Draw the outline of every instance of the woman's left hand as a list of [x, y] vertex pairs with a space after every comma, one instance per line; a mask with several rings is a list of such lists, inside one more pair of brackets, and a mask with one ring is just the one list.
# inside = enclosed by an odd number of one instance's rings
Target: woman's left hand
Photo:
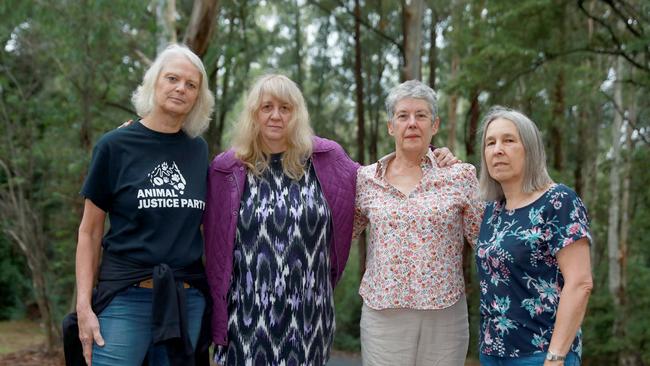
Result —
[[116, 128], [119, 128], [117, 129], [121, 128], [126, 127], [132, 124], [134, 120], [130, 119], [126, 121]]
[[447, 147], [442, 147], [440, 148], [436, 148], [433, 152], [436, 162], [439, 167], [447, 167], [463, 161], [456, 158]]

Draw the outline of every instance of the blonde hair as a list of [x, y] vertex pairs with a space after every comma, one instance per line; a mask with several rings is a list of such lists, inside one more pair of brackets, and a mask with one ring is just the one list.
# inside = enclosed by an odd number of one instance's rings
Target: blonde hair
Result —
[[165, 65], [171, 58], [181, 56], [186, 57], [197, 69], [201, 75], [201, 81], [197, 98], [191, 110], [184, 121], [182, 128], [185, 133], [192, 137], [198, 136], [208, 128], [212, 111], [214, 104], [214, 99], [208, 85], [208, 80], [204, 66], [200, 58], [184, 45], [178, 44], [170, 44], [167, 48], [160, 53], [144, 75], [142, 83], [134, 92], [131, 99], [137, 113], [141, 117], [145, 117], [154, 109], [155, 85], [160, 73]]
[[309, 116], [304, 98], [298, 86], [286, 76], [279, 74], [267, 74], [257, 79], [247, 94], [243, 110], [237, 123], [233, 146], [237, 158], [243, 162], [253, 174], [259, 175], [268, 168], [270, 153], [264, 150], [257, 116], [264, 95], [268, 95], [290, 105], [292, 109], [292, 115], [286, 126], [287, 136], [287, 150], [283, 153], [282, 166], [285, 174], [295, 180], [299, 180], [305, 174], [305, 163], [312, 153], [312, 138], [314, 134], [309, 122]]

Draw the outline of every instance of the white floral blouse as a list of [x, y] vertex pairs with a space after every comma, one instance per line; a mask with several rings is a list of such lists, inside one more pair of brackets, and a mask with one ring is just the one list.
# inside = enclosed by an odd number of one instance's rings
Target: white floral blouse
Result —
[[378, 163], [361, 168], [358, 173], [357, 184], [355, 222], [355, 236], [368, 226], [369, 241], [367, 247], [366, 271], [363, 277], [359, 292], [366, 305], [374, 309], [400, 308], [419, 309], [442, 309], [455, 304], [465, 292], [462, 267], [463, 236], [474, 246], [481, 223], [484, 205], [478, 198], [478, 183], [474, 166], [467, 164], [458, 164], [445, 168], [438, 168], [430, 150], [423, 158], [421, 164], [423, 176], [416, 188], [407, 196], [385, 180], [386, 168], [394, 153], [380, 159]]

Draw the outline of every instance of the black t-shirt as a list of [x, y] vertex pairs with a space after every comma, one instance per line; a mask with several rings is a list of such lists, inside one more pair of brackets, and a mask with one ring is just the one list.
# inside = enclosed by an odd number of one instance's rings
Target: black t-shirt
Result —
[[138, 121], [130, 125], [105, 134], [95, 146], [87, 177], [82, 189], [81, 194], [107, 213], [110, 221], [110, 228], [103, 239], [104, 250], [150, 265], [165, 263], [172, 267], [184, 267], [199, 259], [203, 252], [203, 240], [199, 229], [205, 204], [208, 157], [207, 143], [201, 137], [191, 138], [181, 131], [172, 134], [160, 133], [149, 129]]

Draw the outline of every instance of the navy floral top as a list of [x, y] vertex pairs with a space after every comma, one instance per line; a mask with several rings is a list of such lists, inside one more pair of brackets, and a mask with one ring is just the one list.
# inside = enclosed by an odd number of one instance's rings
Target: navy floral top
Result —
[[[556, 184], [534, 202], [526, 206], [512, 210], [505, 209], [505, 201], [489, 203], [486, 208], [476, 248], [476, 256], [481, 294], [480, 307], [480, 352], [487, 355], [502, 357], [518, 357], [540, 352], [546, 352], [552, 335], [560, 294], [564, 281], [557, 262], [557, 253], [564, 247], [582, 238], [586, 238], [591, 242], [587, 212], [582, 202], [573, 190], [562, 184]], [[580, 330], [570, 349], [580, 355], [582, 346]]]

